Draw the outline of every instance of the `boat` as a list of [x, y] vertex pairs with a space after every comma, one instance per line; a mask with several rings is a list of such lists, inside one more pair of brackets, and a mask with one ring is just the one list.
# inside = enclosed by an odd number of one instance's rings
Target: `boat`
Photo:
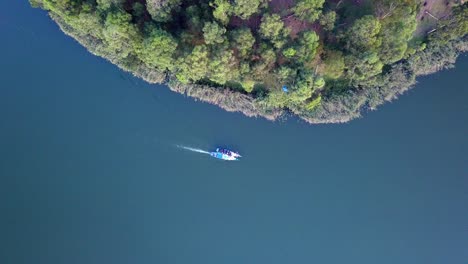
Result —
[[210, 153], [211, 156], [218, 159], [230, 161], [235, 161], [242, 157], [239, 153], [235, 152], [225, 148], [216, 148], [216, 150]]

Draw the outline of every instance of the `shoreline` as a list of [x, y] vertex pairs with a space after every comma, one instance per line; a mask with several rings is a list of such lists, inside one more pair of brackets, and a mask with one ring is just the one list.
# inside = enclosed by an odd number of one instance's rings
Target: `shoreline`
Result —
[[[111, 54], [105, 54], [102, 41], [87, 35], [80, 35], [60, 17], [52, 13], [48, 13], [49, 17], [58, 25], [62, 32], [71, 37], [87, 49], [92, 54], [103, 58], [125, 71], [152, 84], [166, 84], [170, 90], [201, 101], [215, 105], [229, 112], [239, 112], [249, 117], [261, 117], [271, 121], [276, 121], [281, 117], [291, 113], [310, 124], [346, 123], [354, 119], [362, 117], [363, 112], [375, 110], [381, 105], [394, 100], [407, 91], [413, 88], [417, 82], [416, 77], [432, 74], [442, 70], [454, 67], [457, 57], [468, 50], [468, 36], [450, 42], [444, 47], [437, 46], [438, 50], [429, 44], [427, 49], [417, 52], [418, 56], [414, 56], [391, 65], [391, 70], [387, 74], [390, 79], [396, 76], [403, 79], [403, 82], [399, 79], [386, 87], [378, 87], [372, 86], [351, 90], [344, 94], [327, 98], [312, 112], [304, 113], [297, 109], [265, 109], [259, 105], [254, 97], [238, 92], [223, 88], [219, 88], [196, 84], [182, 84], [170, 75], [149, 68], [140, 62], [137, 67], [131, 67], [124, 61], [112, 58]], [[427, 65], [429, 61], [435, 61], [435, 63]]]

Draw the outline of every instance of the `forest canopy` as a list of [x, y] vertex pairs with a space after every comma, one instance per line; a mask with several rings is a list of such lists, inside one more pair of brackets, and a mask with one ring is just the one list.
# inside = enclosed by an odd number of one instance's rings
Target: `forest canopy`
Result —
[[[125, 62], [129, 69], [136, 69], [142, 65], [166, 75], [183, 84], [201, 84], [237, 92], [254, 98], [257, 105], [265, 109], [288, 109], [298, 114], [308, 115], [329, 98], [370, 87], [382, 87], [390, 80], [386, 77], [394, 65], [418, 56], [429, 45], [443, 44], [450, 40], [463, 38], [468, 33], [467, 4], [462, 1], [376, 0], [347, 1], [341, 0], [106, 0], [30, 0], [31, 4], [44, 9], [59, 17], [79, 35], [91, 38], [102, 45], [99, 55], [112, 59]], [[447, 15], [438, 19], [432, 28], [425, 29], [424, 19], [432, 19], [426, 15], [428, 4], [446, 3]]]

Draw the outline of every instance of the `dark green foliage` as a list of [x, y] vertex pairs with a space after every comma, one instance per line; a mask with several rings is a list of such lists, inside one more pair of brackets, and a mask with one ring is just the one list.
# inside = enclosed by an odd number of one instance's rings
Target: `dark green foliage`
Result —
[[323, 13], [320, 17], [320, 23], [323, 27], [326, 30], [330, 31], [334, 29], [336, 20], [337, 19], [335, 11], [328, 11], [330, 12]]
[[386, 64], [390, 64], [402, 59], [406, 53], [408, 48], [408, 43], [412, 37], [414, 32], [416, 29], [416, 13], [413, 6], [406, 6], [402, 4], [405, 1], [401, 0], [399, 1], [395, 1], [392, 3], [397, 5], [395, 8], [391, 9], [384, 14], [385, 18], [381, 20], [382, 27], [380, 32], [381, 44], [379, 54], [381, 61]]
[[328, 50], [323, 54], [322, 74], [326, 77], [331, 79], [335, 79], [340, 78], [343, 74], [345, 67], [344, 58], [342, 52], [335, 50]]
[[[159, 22], [163, 22], [171, 20], [171, 12], [176, 11], [177, 11], [181, 4], [182, 0], [147, 0], [147, 7], [148, 11], [151, 15], [154, 20]], [[111, 0], [112, 1], [117, 1], [115, 0]], [[105, 0], [105, 1], [109, 1], [109, 0]], [[119, 1], [121, 0], [116, 0]]]
[[380, 46], [382, 41], [379, 35], [381, 29], [381, 25], [378, 19], [371, 15], [367, 15], [355, 21], [351, 28], [347, 32], [344, 38], [346, 42], [346, 47], [350, 52], [355, 53], [359, 53], [369, 51], [376, 51]]

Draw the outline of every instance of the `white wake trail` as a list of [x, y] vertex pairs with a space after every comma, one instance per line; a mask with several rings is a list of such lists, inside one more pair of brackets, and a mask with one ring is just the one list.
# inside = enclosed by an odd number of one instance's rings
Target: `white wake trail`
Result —
[[204, 154], [210, 154], [210, 152], [200, 149], [189, 147], [185, 146], [177, 145], [177, 147], [190, 151]]

